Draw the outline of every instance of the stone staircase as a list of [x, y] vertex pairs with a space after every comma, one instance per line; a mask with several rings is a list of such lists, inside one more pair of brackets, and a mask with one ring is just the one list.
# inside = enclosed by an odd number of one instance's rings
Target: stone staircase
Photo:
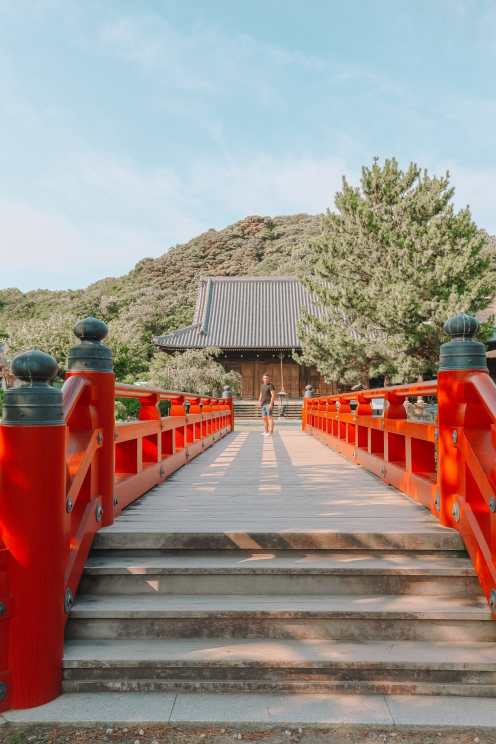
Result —
[[[273, 412], [274, 417], [281, 417], [295, 419], [301, 419], [302, 401], [298, 400], [293, 400], [287, 401], [284, 405], [284, 411], [276, 399]], [[260, 409], [255, 401], [235, 401], [234, 406], [235, 416], [238, 418], [260, 418], [261, 414]]]
[[496, 627], [456, 531], [424, 528], [395, 535], [302, 531], [290, 540], [284, 532], [257, 533], [254, 550], [238, 550], [224, 534], [208, 532], [186, 533], [113, 530], [99, 532], [68, 626], [64, 666], [64, 690], [68, 692], [141, 691], [356, 693], [496, 696]]

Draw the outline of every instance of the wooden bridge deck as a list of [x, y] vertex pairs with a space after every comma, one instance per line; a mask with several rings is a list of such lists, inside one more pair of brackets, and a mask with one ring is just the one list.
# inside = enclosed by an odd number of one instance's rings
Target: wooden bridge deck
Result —
[[[134, 546], [153, 548], [228, 548], [253, 550], [259, 548], [336, 548], [361, 547], [368, 549], [389, 547], [415, 549], [416, 537], [432, 536], [433, 548], [463, 548], [461, 540], [455, 531], [441, 527], [429, 512], [366, 471], [352, 464], [297, 428], [282, 428], [271, 437], [265, 437], [258, 431], [241, 431], [233, 433], [174, 474], [163, 483], [126, 509], [114, 525], [98, 532], [95, 547], [129, 548]], [[212, 545], [204, 544], [210, 534]]]
[[295, 427], [281, 426], [272, 438], [252, 430], [232, 433], [129, 507], [112, 526], [99, 530], [67, 628], [64, 667], [64, 691], [222, 692], [373, 693], [496, 695], [496, 629], [457, 531], [441, 527], [429, 512]]

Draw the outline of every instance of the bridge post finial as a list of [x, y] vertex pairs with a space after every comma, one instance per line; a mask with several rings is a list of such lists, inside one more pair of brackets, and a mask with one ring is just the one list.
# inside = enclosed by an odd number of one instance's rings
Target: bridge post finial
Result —
[[315, 394], [313, 386], [309, 384], [305, 386], [304, 397], [305, 398], [310, 398], [314, 397]]
[[102, 517], [101, 526], [110, 526], [114, 520], [114, 514], [119, 508], [114, 496], [114, 459], [115, 401], [115, 381], [111, 349], [102, 343], [108, 333], [107, 325], [102, 321], [93, 317], [88, 317], [77, 322], [74, 328], [74, 333], [80, 340], [80, 344], [72, 347], [69, 353], [67, 377], [78, 376], [87, 380], [91, 388], [91, 400], [97, 412], [97, 419], [95, 427], [101, 430], [102, 444], [100, 459], [98, 492], [101, 496]]
[[439, 372], [462, 370], [487, 370], [486, 349], [484, 344], [474, 339], [480, 327], [479, 321], [474, 317], [463, 312], [450, 318], [444, 325], [445, 332], [452, 338], [441, 346]]
[[74, 328], [75, 335], [79, 338], [81, 343], [75, 346], [70, 350], [68, 363], [68, 367], [71, 372], [89, 371], [102, 372], [113, 372], [112, 352], [109, 347], [102, 344], [103, 339], [107, 337], [108, 331], [107, 325], [104, 322], [93, 317], [88, 317], [77, 322]]
[[57, 362], [53, 357], [37, 349], [33, 349], [16, 355], [12, 363], [12, 371], [16, 378], [21, 381], [20, 385], [8, 389], [5, 394], [3, 417], [3, 423], [7, 424], [30, 425], [58, 425], [64, 422], [61, 390], [49, 384], [56, 377], [58, 370]]

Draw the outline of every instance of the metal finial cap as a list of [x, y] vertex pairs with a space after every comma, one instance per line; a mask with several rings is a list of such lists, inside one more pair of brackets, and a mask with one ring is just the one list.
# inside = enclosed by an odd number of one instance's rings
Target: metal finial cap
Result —
[[12, 363], [12, 373], [19, 379], [27, 383], [47, 383], [57, 375], [58, 369], [58, 365], [56, 361], [52, 356], [37, 349], [33, 349], [14, 356]]
[[102, 321], [93, 317], [88, 317], [77, 322], [74, 328], [74, 334], [82, 341], [86, 341], [101, 342], [108, 334], [108, 326]]
[[314, 395], [314, 390], [312, 385], [309, 384], [305, 386], [305, 388], [304, 397], [309, 398], [313, 397]]
[[448, 319], [444, 325], [444, 329], [447, 334], [453, 338], [470, 339], [474, 337], [480, 328], [480, 322], [474, 317], [464, 313], [460, 313]]
[[101, 343], [103, 339], [107, 336], [108, 330], [107, 325], [102, 321], [92, 317], [89, 317], [76, 323], [74, 330], [75, 335], [81, 340], [80, 345], [74, 347], [70, 350], [68, 363], [69, 370], [74, 371], [88, 371], [113, 372], [112, 352], [108, 347]]
[[3, 415], [3, 423], [11, 425], [58, 425], [64, 422], [62, 395], [61, 390], [48, 384], [56, 376], [58, 369], [57, 361], [46, 353], [34, 349], [17, 355], [14, 359], [12, 365], [12, 371], [23, 384], [9, 389], [5, 392]]
[[473, 338], [481, 326], [476, 318], [464, 313], [460, 313], [449, 319], [444, 326], [446, 333], [451, 336], [452, 340], [442, 345], [440, 351], [440, 362], [439, 371], [450, 371], [476, 369], [487, 370], [486, 351], [485, 345]]
[[230, 386], [226, 385], [223, 386], [222, 398], [227, 399], [232, 398], [232, 392]]

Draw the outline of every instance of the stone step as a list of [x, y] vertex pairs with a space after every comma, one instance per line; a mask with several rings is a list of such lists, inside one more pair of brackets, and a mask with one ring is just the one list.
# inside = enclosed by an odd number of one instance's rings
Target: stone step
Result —
[[[63, 694], [47, 704], [35, 708], [3, 712], [5, 738], [11, 741], [27, 739], [26, 728], [30, 728], [39, 741], [48, 738], [45, 731], [46, 726], [56, 727], [58, 741], [80, 741], [71, 736], [73, 728], [94, 729], [100, 726], [114, 728], [112, 735], [105, 737], [100, 729], [98, 740], [120, 742], [137, 740], [149, 743], [158, 734], [160, 741], [183, 742], [227, 742], [236, 739], [265, 742], [271, 738], [279, 741], [332, 742], [380, 742], [391, 741], [425, 744], [435, 742], [474, 742], [476, 738], [487, 744], [494, 739], [494, 699], [468, 696], [453, 700], [445, 696], [413, 697], [409, 695], [287, 694], [207, 694], [127, 693], [102, 692], [82, 694]], [[145, 728], [145, 737], [141, 738], [137, 730]], [[305, 728], [301, 736], [295, 728], [300, 726]], [[128, 727], [128, 735], [121, 730]]]
[[68, 641], [63, 664], [65, 692], [131, 691], [150, 692], [156, 691], [239, 692], [321, 692], [340, 691], [388, 694], [400, 691], [411, 694], [423, 694], [496, 696], [496, 644], [469, 643], [465, 644], [391, 642], [348, 643], [313, 640], [249, 640], [196, 639], [160, 640]]
[[485, 598], [472, 597], [456, 598], [443, 596], [419, 595], [300, 596], [234, 595], [169, 595], [157, 593], [153, 595], [146, 594], [109, 596], [83, 595], [78, 599], [72, 611], [66, 637], [74, 639], [131, 638], [252, 638], [364, 640], [441, 640], [481, 642], [496, 641], [496, 624], [492, 620]]
[[[356, 523], [343, 522], [336, 525], [335, 530], [324, 529], [300, 530], [284, 529], [264, 530], [258, 529], [254, 518], [254, 529], [246, 528], [245, 519], [243, 528], [233, 520], [232, 528], [223, 531], [204, 529], [169, 531], [156, 520], [150, 519], [145, 523], [133, 521], [129, 514], [131, 522], [127, 523], [121, 519], [111, 527], [102, 529], [95, 534], [94, 549], [101, 550], [186, 550], [206, 551], [215, 550], [362, 550], [403, 551], [407, 550], [432, 552], [443, 551], [460, 551], [465, 548], [457, 531], [426, 523], [391, 527], [389, 531], [378, 521], [372, 524], [368, 523], [363, 531], [357, 529]], [[187, 511], [184, 518], [186, 524], [188, 517]]]
[[370, 551], [259, 551], [170, 551], [161, 553], [157, 551], [109, 551], [93, 552], [87, 563], [79, 592], [99, 595], [168, 593], [173, 594], [305, 594], [407, 594], [477, 596], [481, 594], [479, 583], [471, 563], [464, 554], [445, 551], [440, 553], [386, 553]]

